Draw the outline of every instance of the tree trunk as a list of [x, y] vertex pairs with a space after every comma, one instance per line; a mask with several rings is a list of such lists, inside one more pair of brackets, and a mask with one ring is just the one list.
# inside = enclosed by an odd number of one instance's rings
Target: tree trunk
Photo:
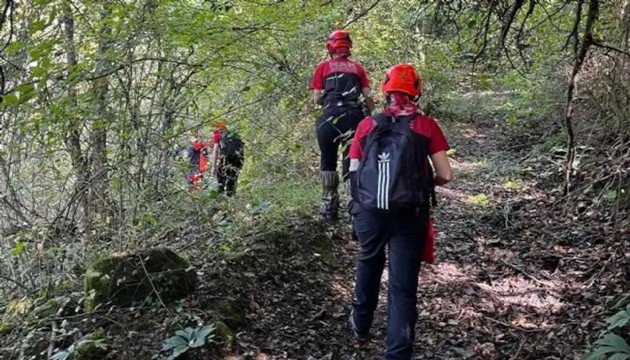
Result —
[[[86, 234], [90, 234], [91, 222], [90, 209], [88, 197], [90, 170], [88, 161], [81, 147], [81, 136], [82, 120], [78, 118], [73, 117], [66, 138], [66, 145], [69, 151], [75, 175], [74, 191], [78, 197], [79, 206], [83, 213], [81, 221]], [[68, 70], [73, 71], [77, 65], [77, 54], [74, 37], [74, 18], [70, 4], [66, 2], [63, 7], [62, 23], [64, 30], [64, 41], [66, 49]], [[72, 109], [76, 109], [78, 104], [77, 97], [77, 90], [75, 84], [69, 83], [67, 91], [68, 98]]]
[[[91, 201], [95, 215], [99, 216], [101, 221], [108, 223], [111, 217], [111, 211], [109, 197], [109, 188], [107, 156], [107, 129], [108, 121], [107, 102], [108, 90], [108, 77], [103, 77], [95, 81], [94, 87], [96, 106], [95, 117], [92, 122], [90, 143], [92, 147], [91, 160], [93, 186], [91, 190]], [[102, 25], [98, 45], [98, 52], [95, 70], [97, 74], [102, 74], [106, 72], [108, 68], [107, 54], [111, 35], [111, 27], [107, 24], [109, 16], [111, 12], [107, 3], [102, 2], [102, 7], [100, 14], [100, 21]]]
[[[571, 177], [574, 171], [575, 151], [575, 138], [573, 124], [573, 101], [577, 75], [578, 75], [587, 56], [590, 48], [593, 43], [593, 28], [599, 13], [599, 0], [591, 0], [589, 6], [583, 37], [575, 57], [574, 67], [570, 79], [567, 94], [567, 101], [565, 111], [565, 122], [567, 134], [567, 154], [565, 164], [564, 195], [568, 196], [570, 191], [571, 183]], [[578, 12], [578, 16], [582, 15]]]

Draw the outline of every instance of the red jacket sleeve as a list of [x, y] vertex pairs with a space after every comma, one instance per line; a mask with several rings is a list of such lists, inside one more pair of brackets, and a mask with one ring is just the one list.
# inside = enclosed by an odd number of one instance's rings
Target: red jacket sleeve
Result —
[[370, 88], [370, 83], [366, 73], [365, 70], [361, 64], [357, 64], [358, 66], [358, 71], [357, 75], [359, 76], [360, 80], [361, 89], [368, 88]]
[[325, 62], [319, 63], [316, 69], [311, 82], [310, 87], [311, 90], [323, 90], [324, 88], [324, 78], [323, 74], [324, 70]]
[[449, 151], [450, 147], [444, 134], [440, 127], [435, 119], [430, 118], [432, 126], [430, 135], [429, 148], [429, 155], [432, 155], [438, 152], [443, 151]]
[[356, 159], [360, 160], [363, 154], [362, 143], [363, 138], [369, 134], [372, 129], [373, 125], [373, 120], [371, 117], [367, 117], [361, 121], [358, 126], [349, 151], [349, 159]]

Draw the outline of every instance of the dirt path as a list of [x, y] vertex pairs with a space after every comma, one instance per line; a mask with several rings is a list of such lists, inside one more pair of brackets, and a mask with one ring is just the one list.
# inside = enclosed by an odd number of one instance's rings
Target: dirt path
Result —
[[[452, 135], [456, 181], [439, 193], [440, 205], [436, 214], [438, 263], [423, 268], [420, 277], [416, 350], [416, 359], [575, 359], [601, 327], [605, 306], [618, 300], [618, 295], [629, 287], [630, 270], [613, 264], [615, 251], [610, 246], [612, 230], [598, 214], [566, 214], [554, 198], [542, 191], [536, 169], [516, 162], [516, 155], [506, 150], [510, 143], [497, 127], [464, 126]], [[248, 283], [235, 298], [248, 299], [247, 325], [239, 335], [232, 359], [343, 359], [381, 359], [384, 347], [385, 327], [386, 273], [371, 343], [360, 347], [350, 339], [347, 327], [347, 316], [352, 295], [357, 244], [348, 238], [346, 229], [341, 226], [330, 230], [314, 219], [296, 219], [295, 231], [289, 236], [280, 237], [273, 245], [278, 256], [272, 259], [257, 258], [236, 282]], [[628, 264], [628, 258], [620, 254], [621, 264]]]

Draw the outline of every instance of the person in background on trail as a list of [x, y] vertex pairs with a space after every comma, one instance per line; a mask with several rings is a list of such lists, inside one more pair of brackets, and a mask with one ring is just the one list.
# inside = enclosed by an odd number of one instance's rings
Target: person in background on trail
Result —
[[200, 138], [198, 131], [191, 131], [189, 134], [190, 144], [187, 156], [190, 162], [190, 168], [187, 179], [188, 185], [191, 191], [196, 191], [200, 190], [203, 177], [208, 170], [208, 151], [207, 146]]
[[375, 106], [370, 96], [370, 83], [362, 65], [349, 59], [352, 42], [348, 33], [342, 30], [332, 32], [327, 41], [327, 48], [331, 59], [321, 62], [316, 69], [310, 87], [313, 91], [315, 103], [322, 106], [323, 113], [316, 123], [316, 129], [317, 139], [321, 154], [320, 166], [322, 190], [320, 214], [327, 220], [334, 220], [338, 219], [339, 199], [338, 193], [339, 177], [337, 170], [338, 153], [340, 144], [344, 147], [342, 177], [346, 182], [349, 163], [347, 157], [348, 145], [359, 122], [365, 117], [364, 106], [371, 112]]
[[239, 174], [244, 162], [244, 145], [239, 135], [234, 131], [228, 129], [225, 124], [221, 122], [216, 124], [212, 140], [213, 144], [212, 157], [212, 173], [216, 178], [219, 185], [219, 192], [232, 197], [235, 193]]
[[385, 354], [387, 360], [412, 360], [416, 321], [418, 316], [416, 306], [419, 269], [422, 260], [433, 255], [423, 252], [426, 239], [431, 234], [430, 209], [435, 203], [434, 186], [443, 185], [452, 180], [452, 172], [446, 152], [450, 147], [436, 120], [423, 114], [416, 103], [422, 92], [421, 78], [412, 65], [398, 64], [389, 69], [382, 84], [387, 104], [383, 112], [366, 118], [359, 124], [349, 153], [351, 188], [353, 202], [351, 212], [360, 245], [355, 292], [350, 319], [350, 324], [355, 338], [361, 342], [367, 339], [378, 302], [380, 284], [388, 250], [388, 303], [387, 348]]

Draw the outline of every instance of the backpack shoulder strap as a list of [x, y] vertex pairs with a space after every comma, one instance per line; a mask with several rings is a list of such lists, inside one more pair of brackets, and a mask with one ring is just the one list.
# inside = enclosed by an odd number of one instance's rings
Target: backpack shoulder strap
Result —
[[[430, 203], [431, 207], [435, 207], [438, 205], [437, 200], [435, 188], [434, 177], [434, 170], [431, 162], [427, 161], [427, 184], [429, 192], [430, 199]], [[417, 113], [412, 115], [412, 120], [419, 121], [424, 121], [427, 116], [420, 111]], [[427, 155], [428, 157], [428, 152]]]
[[372, 116], [372, 118], [376, 123], [379, 126], [389, 126], [390, 122], [391, 123], [387, 116], [382, 113], [378, 113], [378, 114]]

